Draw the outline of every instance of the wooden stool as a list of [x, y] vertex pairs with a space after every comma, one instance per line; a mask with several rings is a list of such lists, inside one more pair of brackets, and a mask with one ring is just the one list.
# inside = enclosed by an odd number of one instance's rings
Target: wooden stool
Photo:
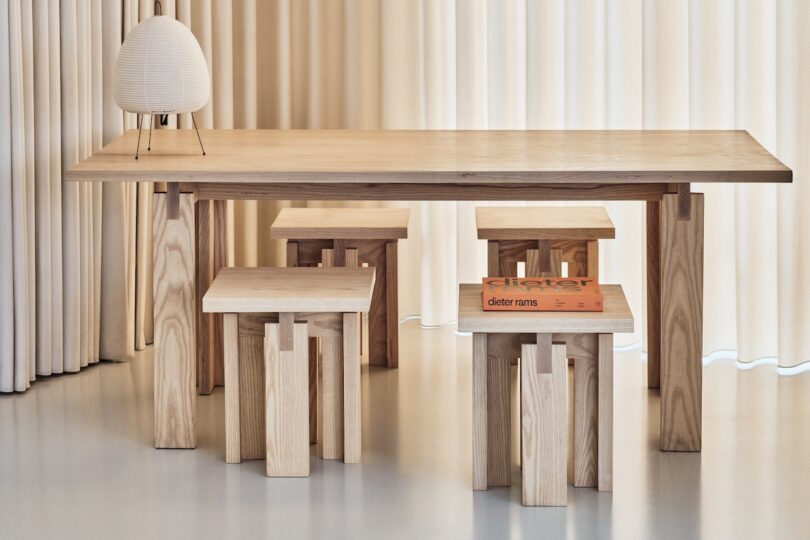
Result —
[[613, 415], [612, 343], [614, 332], [633, 332], [633, 319], [621, 287], [617, 285], [602, 285], [606, 306], [603, 312], [486, 312], [482, 310], [481, 284], [460, 285], [458, 330], [473, 333], [473, 490], [485, 490], [493, 486], [509, 486], [511, 481], [510, 440], [510, 360], [520, 355], [520, 381], [522, 500], [526, 506], [563, 506], [567, 504], [567, 402], [566, 393], [567, 375], [566, 356], [576, 357], [574, 372], [573, 451], [574, 487], [596, 487], [601, 491], [612, 491]]
[[476, 207], [476, 222], [479, 239], [488, 239], [488, 277], [517, 277], [517, 262], [525, 262], [525, 277], [562, 277], [562, 262], [568, 263], [568, 277], [593, 277], [598, 279], [598, 239], [615, 239], [615, 228], [604, 207], [566, 207]]
[[[203, 310], [208, 313], [223, 313], [224, 333], [226, 462], [238, 463], [243, 459], [266, 459], [266, 475], [271, 476], [309, 476], [309, 445], [313, 438], [312, 427], [316, 424], [319, 455], [324, 459], [343, 459], [345, 463], [359, 463], [361, 451], [360, 364], [359, 333], [360, 313], [369, 310], [375, 274], [374, 268], [223, 268], [203, 298]], [[319, 339], [321, 359], [311, 354], [308, 338]], [[320, 389], [316, 406], [312, 401], [314, 380]], [[317, 423], [312, 422], [313, 410], [317, 408]]]
[[[347, 249], [356, 249], [358, 255], [354, 265], [366, 264], [377, 269], [376, 282], [369, 312], [369, 365], [393, 367], [398, 367], [398, 326], [397, 241], [406, 237], [410, 210], [402, 208], [284, 208], [270, 228], [271, 238], [287, 239], [287, 266], [351, 266], [352, 262], [345, 255]], [[323, 250], [330, 250], [333, 255], [331, 260], [323, 259]]]

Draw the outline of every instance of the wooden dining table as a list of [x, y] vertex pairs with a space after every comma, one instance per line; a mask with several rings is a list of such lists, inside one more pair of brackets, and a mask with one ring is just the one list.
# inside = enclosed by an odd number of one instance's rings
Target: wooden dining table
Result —
[[[158, 130], [152, 135], [151, 150], [134, 159], [137, 131], [128, 131], [65, 172], [66, 182], [157, 182], [153, 202], [153, 253], [155, 446], [159, 448], [192, 448], [196, 447], [195, 404], [198, 385], [204, 393], [213, 387], [221, 344], [217, 321], [201, 313], [200, 299], [217, 270], [224, 265], [225, 201], [238, 199], [428, 201], [538, 201], [617, 200], [640, 201], [646, 204], [648, 387], [660, 389], [660, 449], [668, 451], [700, 451], [702, 436], [702, 363], [704, 227], [704, 196], [691, 190], [691, 183], [791, 183], [793, 172], [744, 131], [561, 131], [321, 130], [263, 130], [217, 129], [200, 131], [207, 155], [202, 155], [193, 130]], [[424, 234], [456, 234], [441, 229]]]

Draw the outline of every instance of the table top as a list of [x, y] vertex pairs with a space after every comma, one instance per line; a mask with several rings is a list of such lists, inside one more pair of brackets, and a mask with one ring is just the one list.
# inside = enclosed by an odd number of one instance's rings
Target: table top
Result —
[[496, 333], [624, 333], [633, 332], [633, 317], [622, 289], [620, 285], [600, 285], [604, 298], [604, 312], [534, 312], [484, 311], [482, 307], [482, 284], [461, 284], [459, 294], [458, 331], [467, 332]]
[[350, 239], [354, 240], [377, 239], [403, 239], [407, 237], [410, 209], [406, 208], [283, 208], [269, 230], [271, 238], [304, 240], [305, 239]]
[[792, 172], [745, 131], [627, 131], [387, 130], [200, 130], [207, 154], [202, 157], [194, 130], [155, 130], [149, 152], [142, 143], [140, 159], [134, 159], [138, 131], [128, 131], [66, 172], [65, 181], [158, 181], [196, 183], [347, 183], [370, 182], [399, 183], [533, 183], [588, 184], [717, 182], [791, 182]]
[[239, 268], [227, 267], [220, 271], [203, 298], [203, 313], [231, 313], [350, 312], [368, 312], [375, 280], [375, 269], [370, 267], [348, 268], [291, 268], [281, 267]]
[[615, 227], [606, 209], [601, 206], [541, 206], [521, 207], [511, 206], [505, 207], [485, 206], [475, 208], [476, 226], [479, 239], [500, 240], [509, 240], [526, 239], [530, 240], [603, 239], [615, 239]]

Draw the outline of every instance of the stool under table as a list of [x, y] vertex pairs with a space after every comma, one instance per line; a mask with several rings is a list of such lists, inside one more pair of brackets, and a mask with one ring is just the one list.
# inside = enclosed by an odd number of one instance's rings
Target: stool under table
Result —
[[[226, 463], [238, 463], [243, 459], [266, 459], [266, 476], [309, 476], [310, 427], [316, 424], [319, 455], [324, 459], [342, 459], [347, 463], [359, 463], [361, 454], [360, 351], [359, 333], [360, 313], [368, 311], [375, 278], [374, 268], [223, 268], [203, 298], [203, 312], [223, 313], [225, 396]], [[317, 338], [321, 354], [313, 365], [309, 347], [310, 338]], [[317, 403], [312, 403], [312, 381], [318, 385]], [[317, 409], [317, 420], [314, 424], [310, 418]]]
[[523, 504], [529, 506], [563, 506], [567, 504], [567, 357], [574, 357], [573, 465], [574, 471], [573, 484], [577, 487], [595, 487], [601, 491], [612, 491], [613, 437], [613, 333], [633, 332], [633, 318], [621, 287], [617, 285], [601, 285], [604, 298], [604, 312], [526, 312], [482, 311], [482, 284], [461, 284], [459, 292], [458, 329], [473, 334], [473, 489], [482, 490], [511, 484], [510, 434], [510, 366], [512, 358], [519, 357], [522, 494]]
[[[358, 266], [366, 264], [377, 269], [375, 286], [368, 318], [368, 365], [398, 368], [398, 319], [397, 252], [398, 240], [407, 238], [408, 223], [410, 210], [406, 208], [283, 208], [269, 230], [272, 239], [286, 239], [287, 267], [312, 266]], [[357, 254], [353, 258], [349, 253], [353, 251]]]
[[598, 277], [598, 239], [615, 239], [615, 228], [605, 208], [600, 206], [583, 207], [563, 206], [534, 206], [530, 207], [476, 207], [476, 223], [478, 238], [488, 240], [488, 277], [517, 277], [517, 263], [525, 262], [525, 277], [562, 277], [562, 263], [566, 263], [569, 277]]

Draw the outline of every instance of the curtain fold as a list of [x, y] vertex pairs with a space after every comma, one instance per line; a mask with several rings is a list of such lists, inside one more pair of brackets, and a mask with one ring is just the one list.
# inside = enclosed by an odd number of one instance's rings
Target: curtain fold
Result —
[[[801, 67], [810, 52], [798, 27], [808, 20], [807, 6], [795, 0], [776, 3], [765, 0], [720, 0], [713, 2], [642, 0], [442, 0], [333, 0], [242, 2], [212, 0], [192, 4], [186, 15], [213, 63], [214, 91], [205, 124], [213, 127], [452, 129], [745, 129], [794, 169], [796, 181], [791, 186], [693, 186], [707, 194], [704, 351], [748, 362], [775, 358], [786, 369], [810, 360], [808, 292], [800, 277], [807, 268], [810, 234], [801, 206], [810, 202], [802, 181], [806, 165], [795, 150], [807, 137], [800, 96], [806, 85]], [[455, 283], [476, 280], [485, 272], [485, 245], [474, 237], [474, 203], [413, 203], [410, 238], [401, 244], [401, 316], [419, 315], [424, 326], [453, 323], [456, 313]], [[619, 346], [642, 341], [644, 325], [644, 209], [638, 202], [605, 203], [617, 227], [617, 239], [602, 243], [601, 270], [606, 279], [622, 283], [638, 320], [636, 334], [617, 337]], [[266, 239], [269, 227], [281, 206], [303, 202], [236, 203], [231, 219], [232, 261], [237, 264], [282, 264], [283, 254], [278, 243]], [[351, 204], [312, 202], [313, 206]]]
[[124, 3], [89, 0], [62, 3], [57, 0], [9, 0], [0, 4], [0, 300], [0, 392], [25, 391], [36, 377], [75, 371], [104, 359], [125, 361], [134, 353], [135, 260], [136, 214], [133, 184], [102, 185], [62, 183], [62, 172], [122, 132], [125, 117], [112, 100], [110, 78], [122, 37]]
[[[212, 74], [212, 101], [195, 116], [203, 127], [446, 129], [746, 129], [795, 171], [793, 185], [693, 186], [706, 194], [706, 243], [704, 353], [735, 357], [742, 362], [777, 362], [787, 371], [810, 359], [810, 288], [804, 278], [810, 269], [810, 190], [807, 186], [810, 134], [810, 38], [804, 30], [810, 22], [810, 3], [794, 0], [717, 0], [712, 2], [635, 0], [163, 0], [162, 11], [188, 25], [200, 41]], [[134, 116], [122, 113], [112, 101], [110, 77], [120, 43], [134, 24], [155, 12], [152, 0], [7, 0], [0, 9], [0, 392], [24, 391], [37, 376], [76, 371], [101, 359], [124, 360], [152, 341], [151, 184], [62, 184], [62, 171], [135, 123]], [[474, 203], [312, 203], [308, 204], [406, 205], [412, 208], [410, 235], [400, 246], [401, 316], [418, 315], [426, 327], [454, 322], [457, 281], [476, 281], [485, 271], [486, 246], [474, 235]], [[619, 346], [641, 341], [644, 327], [644, 213], [640, 203], [613, 202], [605, 204], [618, 228], [616, 240], [602, 242], [601, 271], [606, 280], [623, 283], [637, 320], [637, 333], [617, 338]], [[228, 204], [229, 265], [282, 264], [282, 247], [267, 232], [279, 209], [301, 201], [241, 201]], [[191, 127], [186, 114], [167, 127]]]

